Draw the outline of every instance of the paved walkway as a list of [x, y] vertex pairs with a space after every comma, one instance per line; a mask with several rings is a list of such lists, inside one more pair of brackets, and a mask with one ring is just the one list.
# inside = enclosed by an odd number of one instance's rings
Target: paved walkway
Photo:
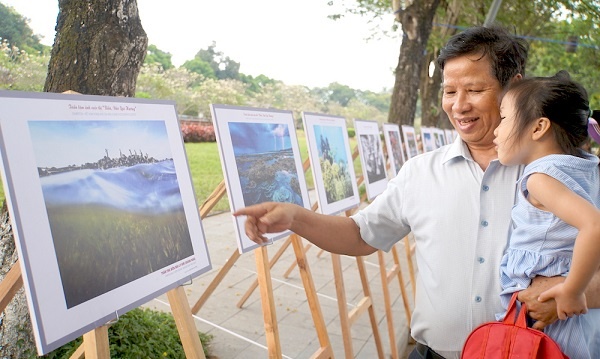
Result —
[[[227, 359], [267, 358], [268, 354], [259, 289], [255, 290], [240, 309], [237, 304], [256, 278], [256, 266], [254, 252], [241, 255], [210, 297], [200, 309], [195, 317], [198, 330], [213, 335], [210, 351], [213, 358]], [[281, 349], [284, 358], [310, 358], [320, 347], [300, 275], [296, 267], [286, 279], [282, 276], [296, 260], [291, 244], [271, 270], [273, 290]], [[310, 269], [335, 358], [344, 358], [345, 354], [335, 287], [331, 254], [312, 246], [305, 255]], [[227, 212], [207, 217], [202, 221], [213, 270], [194, 279], [185, 289], [191, 306], [195, 304], [222, 267], [237, 249], [237, 245], [231, 213]], [[385, 358], [390, 358], [390, 340], [388, 334], [377, 253], [364, 258]], [[377, 352], [368, 313], [364, 312], [351, 327], [354, 358], [377, 358]], [[398, 282], [393, 280], [390, 284], [390, 298], [393, 304], [392, 312], [398, 351], [404, 358], [409, 337], [406, 316]], [[353, 309], [364, 296], [359, 275], [356, 258], [341, 256], [346, 297], [349, 310]], [[167, 297], [164, 295], [144, 305], [161, 310], [169, 310]], [[403, 266], [403, 276], [411, 302], [412, 295], [407, 266]], [[269, 246], [268, 252], [270, 259], [286, 240], [282, 239]], [[404, 249], [400, 244], [398, 250], [401, 260], [405, 260]], [[392, 267], [393, 259], [391, 254], [386, 254], [386, 260]]]

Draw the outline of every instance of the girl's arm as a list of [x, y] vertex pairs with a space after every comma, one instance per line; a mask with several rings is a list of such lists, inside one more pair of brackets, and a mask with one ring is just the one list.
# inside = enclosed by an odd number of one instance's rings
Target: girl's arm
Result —
[[[600, 211], [593, 205], [572, 191], [556, 179], [541, 173], [537, 173], [530, 176], [527, 183], [527, 187], [529, 194], [528, 198], [531, 203], [540, 209], [554, 213], [558, 217], [579, 230], [575, 243], [571, 267], [568, 275], [561, 287], [544, 293], [540, 297], [540, 302], [557, 296], [561, 290], [572, 299], [578, 296], [582, 298], [587, 287], [600, 265]], [[573, 303], [574, 313], [568, 307], [565, 313], [558, 312], [562, 320], [565, 315], [580, 314]]]

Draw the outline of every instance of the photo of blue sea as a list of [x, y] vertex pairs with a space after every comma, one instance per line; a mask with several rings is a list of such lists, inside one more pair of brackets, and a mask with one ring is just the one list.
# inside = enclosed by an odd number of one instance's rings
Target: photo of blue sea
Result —
[[174, 163], [164, 121], [28, 121], [40, 181], [67, 306], [73, 307], [177, 262], [194, 254]]
[[313, 127], [318, 151], [324, 189], [326, 194], [327, 203], [330, 204], [350, 197], [354, 195], [351, 176], [348, 170], [348, 158], [346, 149], [345, 134], [342, 127], [336, 126], [327, 126], [315, 125]]
[[288, 126], [284, 124], [228, 122], [229, 129], [245, 206], [261, 203], [269, 201], [294, 203], [303, 206], [300, 186]]

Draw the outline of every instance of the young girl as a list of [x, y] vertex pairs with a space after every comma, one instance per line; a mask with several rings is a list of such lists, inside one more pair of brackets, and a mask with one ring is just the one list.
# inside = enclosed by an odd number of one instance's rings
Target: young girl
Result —
[[586, 325], [583, 314], [588, 312], [584, 290], [600, 264], [600, 185], [598, 157], [585, 152], [581, 148], [587, 138], [587, 129], [589, 113], [587, 94], [583, 87], [570, 79], [567, 71], [562, 71], [551, 77], [525, 79], [512, 84], [500, 103], [501, 122], [494, 132], [499, 161], [505, 165], [525, 165], [524, 173], [518, 182], [517, 202], [512, 211], [513, 226], [508, 249], [501, 262], [502, 303], [506, 308], [513, 293], [528, 287], [533, 276], [566, 276], [565, 281], [540, 295], [540, 302], [555, 298], [559, 320], [546, 327], [544, 331], [558, 343], [565, 354], [572, 358], [591, 358], [583, 333]]

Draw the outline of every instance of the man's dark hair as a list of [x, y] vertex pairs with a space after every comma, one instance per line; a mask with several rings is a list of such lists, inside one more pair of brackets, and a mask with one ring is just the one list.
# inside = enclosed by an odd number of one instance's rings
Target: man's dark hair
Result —
[[525, 69], [528, 52], [528, 45], [526, 41], [511, 34], [506, 28], [496, 25], [488, 27], [478, 26], [470, 28], [451, 37], [445, 46], [441, 51], [437, 60], [438, 64], [443, 71], [445, 65], [448, 60], [462, 56], [472, 54], [480, 54], [482, 59], [486, 56], [490, 59], [492, 66], [492, 75], [497, 78], [502, 87], [505, 88], [513, 77], [518, 74], [525, 76]]

